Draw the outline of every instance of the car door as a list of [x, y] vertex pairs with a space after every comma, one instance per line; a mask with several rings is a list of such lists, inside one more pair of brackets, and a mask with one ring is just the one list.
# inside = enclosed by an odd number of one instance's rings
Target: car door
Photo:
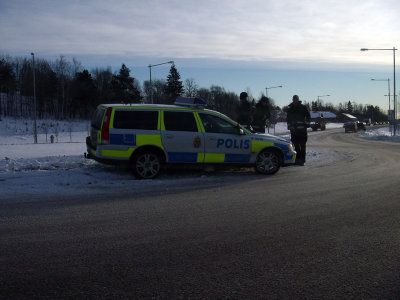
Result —
[[168, 157], [168, 162], [178, 162], [176, 163], [190, 162], [194, 163], [203, 161], [201, 155], [204, 151], [204, 134], [199, 131], [194, 114], [193, 112], [187, 111], [171, 111], [165, 110], [163, 113], [163, 118], [164, 128], [161, 132], [162, 142]]
[[244, 133], [240, 134], [237, 124], [233, 123], [222, 117], [212, 114], [204, 112], [199, 112], [199, 116], [203, 125], [205, 133], [204, 134], [205, 152], [204, 163], [247, 163], [250, 161], [251, 149], [251, 140], [249, 136]]

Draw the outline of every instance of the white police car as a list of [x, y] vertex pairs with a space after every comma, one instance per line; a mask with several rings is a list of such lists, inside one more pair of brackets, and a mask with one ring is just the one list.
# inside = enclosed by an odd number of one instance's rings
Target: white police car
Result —
[[292, 144], [285, 139], [266, 134], [254, 134], [223, 114], [212, 110], [204, 109], [205, 103], [201, 98], [186, 98], [178, 97], [174, 105], [126, 104], [106, 104], [98, 106], [92, 118], [90, 134], [86, 139], [87, 149], [86, 157], [105, 163], [123, 163], [130, 164], [135, 175], [139, 178], [154, 178], [159, 174], [162, 165], [171, 163], [212, 164], [253, 165], [256, 171], [263, 174], [275, 174], [282, 165], [294, 163], [296, 155]]

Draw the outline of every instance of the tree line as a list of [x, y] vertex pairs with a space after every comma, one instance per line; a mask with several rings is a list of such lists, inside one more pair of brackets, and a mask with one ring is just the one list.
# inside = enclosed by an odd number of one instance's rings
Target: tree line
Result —
[[[142, 84], [131, 74], [131, 70], [123, 63], [118, 71], [113, 73], [110, 67], [97, 67], [89, 71], [76, 59], [67, 60], [63, 55], [53, 61], [45, 59], [36, 59], [34, 67], [32, 59], [24, 57], [16, 57], [4, 56], [0, 61], [0, 116], [5, 116], [33, 118], [33, 110], [34, 92], [33, 77], [35, 73], [35, 83], [37, 114], [38, 118], [50, 118], [63, 119], [80, 118], [85, 119], [89, 118], [96, 107], [102, 103], [139, 103], [172, 104], [177, 96], [192, 97], [200, 97], [206, 101], [207, 107], [225, 114], [236, 120], [240, 120], [244, 116], [240, 114], [252, 114], [251, 122], [256, 123], [264, 122], [266, 117], [273, 118], [272, 110], [285, 111], [288, 107], [277, 107], [272, 99], [262, 95], [257, 99], [250, 96], [245, 106], [241, 107], [241, 103], [237, 94], [226, 90], [222, 87], [213, 85], [209, 88], [200, 88], [192, 77], [182, 81], [176, 66], [172, 63], [167, 79], [146, 80]], [[354, 101], [334, 106], [330, 104], [324, 104], [321, 100], [316, 102], [306, 103], [310, 110], [327, 110], [335, 113], [348, 112], [360, 117], [387, 120], [386, 116], [377, 106], [365, 105], [357, 105]]]
[[101, 68], [95, 68], [90, 71], [83, 68], [81, 63], [75, 59], [68, 61], [63, 55], [53, 61], [42, 59], [37, 59], [34, 67], [32, 59], [24, 57], [18, 57], [12, 58], [8, 56], [0, 59], [0, 90], [1, 94], [0, 115], [18, 117], [33, 117], [34, 86], [33, 77], [35, 73], [35, 83], [37, 110], [37, 114], [39, 118], [53, 117], [57, 119], [78, 118], [89, 118], [96, 107], [102, 103], [139, 103], [172, 104], [178, 96], [193, 97], [201, 97], [206, 101], [209, 108], [220, 111], [235, 118], [235, 109], [239, 101], [235, 93], [227, 92], [223, 87], [215, 86], [208, 88], [200, 88], [193, 79], [187, 79], [183, 82], [175, 65], [171, 66], [169, 74], [165, 80], [159, 79], [151, 81], [144, 81], [143, 85], [131, 75], [131, 71], [124, 63], [117, 72], [113, 73], [111, 67]]

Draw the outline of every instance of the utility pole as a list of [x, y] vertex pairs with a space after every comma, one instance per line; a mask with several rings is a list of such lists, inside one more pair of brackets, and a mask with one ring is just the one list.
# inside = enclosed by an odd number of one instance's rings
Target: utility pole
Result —
[[32, 55], [33, 71], [33, 88], [34, 106], [34, 143], [36, 144], [38, 143], [37, 128], [37, 121], [36, 96], [35, 71], [35, 59], [33, 51], [31, 54]]

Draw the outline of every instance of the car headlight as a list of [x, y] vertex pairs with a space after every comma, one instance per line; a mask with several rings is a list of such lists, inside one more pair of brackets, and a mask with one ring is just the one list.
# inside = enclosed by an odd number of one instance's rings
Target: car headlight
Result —
[[294, 152], [295, 152], [295, 151], [294, 147], [292, 143], [290, 143], [288, 147], [288, 150]]

